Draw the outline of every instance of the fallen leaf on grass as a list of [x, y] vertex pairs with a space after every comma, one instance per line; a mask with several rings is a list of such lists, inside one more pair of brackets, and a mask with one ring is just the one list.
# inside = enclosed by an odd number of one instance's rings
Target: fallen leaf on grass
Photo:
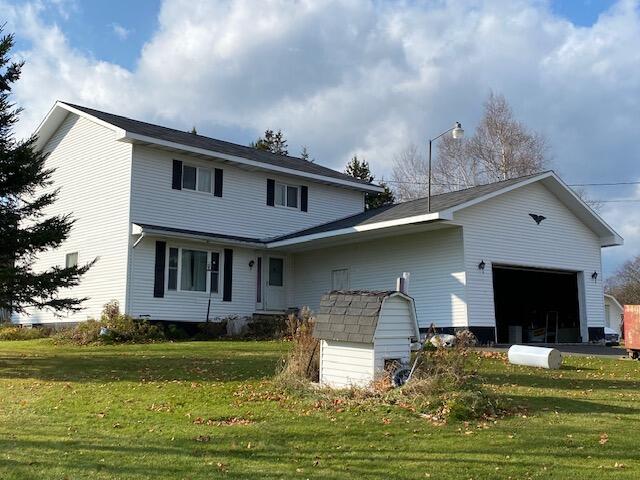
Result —
[[206, 435], [200, 435], [195, 438], [195, 440], [198, 442], [209, 442], [211, 438], [210, 436]]
[[607, 433], [603, 433], [600, 435], [599, 444], [601, 445], [605, 445], [608, 441], [608, 435]]

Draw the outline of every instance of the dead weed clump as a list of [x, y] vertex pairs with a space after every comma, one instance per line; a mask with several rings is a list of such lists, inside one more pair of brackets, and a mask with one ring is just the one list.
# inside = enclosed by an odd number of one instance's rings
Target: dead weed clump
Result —
[[294, 347], [277, 379], [279, 387], [285, 387], [290, 394], [306, 397], [311, 401], [315, 409], [339, 412], [346, 410], [373, 411], [380, 408], [396, 407], [408, 410], [437, 424], [441, 424], [451, 420], [491, 419], [506, 413], [497, 397], [483, 389], [480, 378], [470, 365], [471, 346], [475, 345], [475, 337], [469, 332], [464, 331], [457, 335], [454, 347], [434, 346], [429, 343], [415, 355], [416, 366], [409, 381], [399, 388], [394, 388], [392, 380], [393, 370], [379, 376], [366, 388], [332, 389], [311, 384], [317, 379], [317, 363], [313, 370], [314, 377], [307, 376], [308, 368], [317, 354], [315, 344], [301, 335], [294, 336]]
[[313, 335], [314, 320], [311, 312], [306, 306], [297, 314], [290, 314], [287, 319], [286, 324], [286, 332], [292, 343], [292, 347], [290, 352], [283, 362], [276, 376], [276, 380], [281, 384], [287, 386], [301, 386], [309, 382], [317, 382], [319, 379], [319, 341]]

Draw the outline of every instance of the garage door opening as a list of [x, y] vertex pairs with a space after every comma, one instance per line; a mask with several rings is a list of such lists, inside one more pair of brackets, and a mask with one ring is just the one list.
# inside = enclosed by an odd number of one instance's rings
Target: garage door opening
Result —
[[496, 325], [496, 339], [498, 343], [570, 343], [581, 342], [578, 288], [578, 275], [574, 272], [569, 272], [529, 269], [505, 266], [493, 266], [493, 279]]

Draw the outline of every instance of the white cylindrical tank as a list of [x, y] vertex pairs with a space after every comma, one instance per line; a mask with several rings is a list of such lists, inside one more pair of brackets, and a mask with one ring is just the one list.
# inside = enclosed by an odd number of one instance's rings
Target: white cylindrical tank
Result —
[[508, 355], [509, 362], [512, 364], [530, 366], [551, 369], [559, 369], [562, 362], [562, 355], [557, 349], [551, 348], [540, 347], [520, 345], [514, 345], [509, 348]]

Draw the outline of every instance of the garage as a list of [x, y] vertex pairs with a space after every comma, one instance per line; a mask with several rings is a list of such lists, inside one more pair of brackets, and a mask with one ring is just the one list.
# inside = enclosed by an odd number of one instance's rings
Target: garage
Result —
[[578, 285], [578, 272], [546, 270], [503, 265], [499, 266], [493, 265], [493, 275], [494, 299], [496, 324], [496, 339], [498, 343], [568, 343], [581, 342]]

